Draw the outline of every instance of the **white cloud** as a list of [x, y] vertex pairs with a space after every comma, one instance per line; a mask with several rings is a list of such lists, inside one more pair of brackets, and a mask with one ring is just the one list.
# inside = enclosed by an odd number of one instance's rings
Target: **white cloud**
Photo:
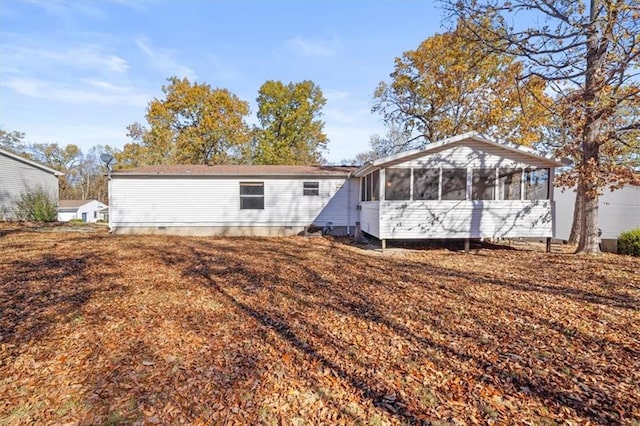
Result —
[[107, 14], [99, 7], [99, 3], [86, 1], [70, 1], [48, 0], [26, 0], [25, 3], [31, 4], [40, 8], [49, 14], [69, 24], [73, 22], [77, 19], [89, 18], [102, 20], [107, 18]]
[[317, 57], [331, 57], [336, 55], [340, 46], [339, 40], [335, 37], [327, 40], [303, 38], [302, 36], [296, 36], [286, 42], [287, 46], [293, 50], [306, 56]]
[[124, 104], [140, 107], [146, 105], [152, 96], [129, 86], [115, 85], [107, 82], [92, 80], [80, 80], [70, 84], [33, 78], [18, 78], [3, 78], [0, 85], [11, 89], [17, 93], [25, 96], [75, 104], [101, 104], [105, 105]]
[[328, 102], [329, 103], [333, 102], [344, 101], [350, 98], [351, 94], [349, 92], [337, 90], [330, 89], [325, 91], [324, 90], [324, 95]]
[[135, 41], [136, 45], [144, 54], [150, 62], [152, 66], [158, 70], [170, 75], [174, 75], [180, 77], [186, 77], [191, 80], [196, 79], [196, 74], [193, 69], [185, 65], [181, 64], [177, 58], [176, 59], [177, 53], [174, 49], [154, 48], [152, 47], [148, 39], [144, 37], [138, 37]]
[[77, 45], [57, 50], [53, 48], [40, 48], [22, 47], [14, 45], [2, 45], [3, 51], [3, 63], [8, 65], [8, 69], [3, 66], [2, 73], [18, 70], [23, 70], [23, 72], [43, 70], [49, 72], [63, 68], [69, 68], [75, 70], [85, 70], [102, 72], [124, 73], [130, 68], [126, 60], [116, 55], [104, 52], [102, 47], [95, 45]]

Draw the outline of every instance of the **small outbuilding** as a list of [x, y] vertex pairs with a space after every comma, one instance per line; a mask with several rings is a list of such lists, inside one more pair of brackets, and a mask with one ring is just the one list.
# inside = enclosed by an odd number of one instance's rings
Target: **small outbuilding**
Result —
[[58, 216], [58, 220], [61, 221], [80, 220], [87, 223], [94, 223], [100, 221], [104, 221], [105, 217], [103, 211], [107, 206], [103, 203], [97, 200], [60, 200], [59, 203]]
[[44, 191], [50, 198], [53, 203], [58, 204], [59, 195], [58, 184], [58, 177], [63, 175], [63, 173], [8, 151], [0, 149], [0, 220], [12, 220], [16, 219], [14, 212], [16, 201], [20, 198], [22, 194], [40, 190]]

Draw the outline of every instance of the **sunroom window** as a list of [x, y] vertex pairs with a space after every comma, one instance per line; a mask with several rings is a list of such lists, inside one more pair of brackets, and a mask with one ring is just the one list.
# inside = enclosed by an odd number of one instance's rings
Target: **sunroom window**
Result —
[[410, 184], [411, 178], [411, 168], [387, 168], [385, 172], [385, 200], [410, 200], [411, 190]]
[[417, 169], [413, 169], [414, 181], [414, 185], [413, 194], [414, 200], [439, 200], [439, 185], [440, 169]]
[[463, 168], [455, 168], [451, 169], [442, 169], [442, 200], [466, 200], [466, 184], [467, 170]]
[[549, 169], [543, 168], [538, 169], [525, 169], [525, 199], [530, 200], [543, 200], [549, 198]]
[[482, 168], [480, 169], [473, 169], [472, 180], [472, 200], [494, 200], [496, 169], [492, 168]]
[[521, 169], [503, 168], [498, 168], [498, 199], [505, 200], [521, 200], [521, 183], [522, 171]]
[[375, 201], [379, 199], [379, 170], [377, 170], [361, 178], [361, 201]]

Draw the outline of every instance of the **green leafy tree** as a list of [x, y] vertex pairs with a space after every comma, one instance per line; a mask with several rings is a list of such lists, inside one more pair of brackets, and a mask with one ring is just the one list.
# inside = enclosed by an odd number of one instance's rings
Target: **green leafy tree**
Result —
[[521, 64], [507, 55], [492, 52], [480, 43], [469, 40], [469, 31], [461, 24], [453, 31], [435, 35], [424, 40], [417, 49], [404, 52], [402, 56], [395, 59], [395, 67], [390, 82], [381, 82], [375, 91], [373, 111], [381, 114], [388, 125], [392, 124], [400, 127], [403, 132], [410, 134], [422, 145], [469, 131], [477, 131], [515, 143], [530, 145], [537, 139], [548, 118], [544, 106], [537, 100], [550, 103], [544, 93], [545, 83], [540, 79], [531, 79], [525, 82], [520, 81], [523, 69]]
[[192, 83], [185, 78], [170, 77], [168, 85], [162, 87], [165, 99], [154, 99], [148, 104], [146, 116], [148, 127], [136, 122], [128, 127], [128, 135], [134, 142], [125, 145], [123, 152], [116, 155], [121, 167], [160, 164], [223, 164], [237, 161], [251, 139], [245, 119], [249, 112], [249, 104], [226, 89], [212, 88], [207, 84]]
[[311, 81], [285, 84], [279, 81], [267, 81], [260, 88], [257, 100], [258, 106], [258, 118], [260, 125], [254, 129], [254, 143], [252, 157], [252, 161], [257, 164], [318, 164], [322, 162], [322, 151], [326, 149], [328, 139], [323, 130], [324, 122], [320, 119], [326, 100], [320, 88]]
[[[487, 47], [490, 51], [511, 56], [524, 62], [528, 73], [522, 78], [543, 79], [556, 93], [556, 102], [552, 110], [565, 122], [571, 134], [557, 154], [575, 159], [575, 167], [568, 173], [562, 175], [558, 182], [566, 186], [577, 184], [577, 198], [580, 226], [580, 239], [576, 253], [599, 253], [598, 218], [598, 199], [602, 190], [608, 186], [617, 186], [634, 177], [629, 165], [622, 162], [611, 161], [625, 151], [624, 145], [630, 139], [637, 138], [640, 122], [637, 115], [625, 118], [626, 112], [636, 110], [640, 102], [640, 6], [637, 0], [512, 0], [508, 2], [497, 2], [493, 0], [441, 0], [447, 10], [468, 29], [473, 39]], [[481, 21], [492, 23], [488, 31], [473, 31]], [[526, 19], [514, 19], [517, 15]]]

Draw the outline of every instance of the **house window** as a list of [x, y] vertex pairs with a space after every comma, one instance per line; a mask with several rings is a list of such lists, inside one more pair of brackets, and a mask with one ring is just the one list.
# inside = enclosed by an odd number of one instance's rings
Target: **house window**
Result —
[[540, 200], [549, 198], [549, 169], [543, 168], [545, 169], [525, 169], [525, 200]]
[[385, 182], [385, 200], [409, 200], [411, 188], [410, 186], [411, 176], [411, 168], [387, 168], [385, 172], [386, 181]]
[[521, 179], [522, 173], [520, 169], [499, 168], [498, 171], [498, 199], [505, 200], [521, 200]]
[[472, 200], [494, 200], [494, 191], [496, 175], [496, 169], [474, 169], [472, 172]]
[[413, 169], [414, 183], [414, 187], [413, 194], [414, 200], [439, 200], [439, 181], [440, 173], [439, 169]]
[[466, 184], [467, 170], [463, 168], [456, 168], [452, 169], [442, 169], [442, 200], [466, 200]]
[[379, 170], [377, 170], [361, 178], [361, 201], [375, 201], [379, 199]]
[[97, 211], [94, 211], [93, 214], [94, 219], [98, 218], [97, 217]]
[[260, 210], [264, 209], [264, 182], [240, 182], [240, 209], [256, 209]]
[[303, 195], [306, 196], [319, 196], [319, 182], [315, 181], [316, 182], [303, 182]]

